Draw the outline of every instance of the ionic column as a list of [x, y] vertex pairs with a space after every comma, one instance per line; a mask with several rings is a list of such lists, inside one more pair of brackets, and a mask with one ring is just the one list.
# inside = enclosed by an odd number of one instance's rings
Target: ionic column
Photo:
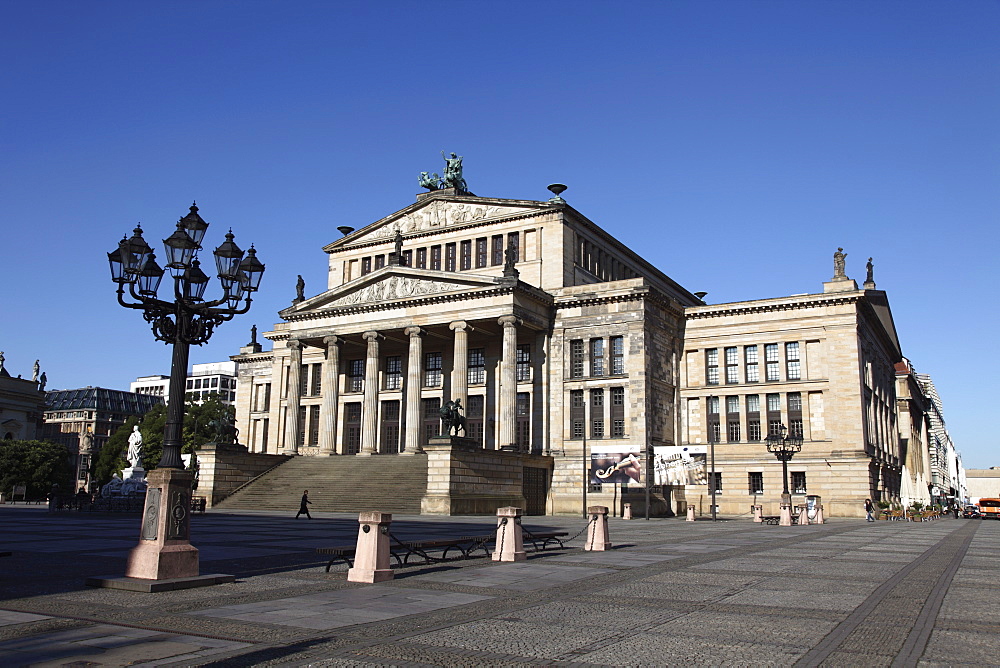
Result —
[[498, 400], [499, 424], [499, 447], [516, 446], [515, 433], [516, 373], [517, 331], [516, 327], [520, 320], [512, 314], [498, 319], [499, 324], [503, 326], [503, 345], [501, 365], [500, 387]]
[[281, 454], [292, 455], [298, 454], [298, 416], [300, 405], [300, 383], [302, 359], [302, 342], [292, 339], [287, 342], [287, 346], [290, 351], [290, 363], [288, 375], [288, 384], [286, 402], [284, 448]]
[[376, 453], [378, 404], [378, 382], [379, 340], [382, 336], [374, 331], [364, 332], [363, 337], [367, 342], [367, 354], [365, 372], [365, 380], [362, 411], [362, 422], [361, 449], [358, 455], [369, 456]]
[[424, 332], [420, 327], [409, 327], [404, 330], [405, 334], [409, 336], [409, 349], [407, 367], [405, 421], [404, 440], [399, 451], [410, 454], [421, 452], [422, 448], [420, 441], [421, 411], [422, 406], [421, 397], [422, 343]]
[[336, 426], [339, 386], [339, 352], [342, 339], [336, 336], [327, 336], [323, 340], [327, 347], [321, 383], [322, 404], [321, 409], [321, 426], [319, 438], [319, 454], [327, 456], [335, 454]]
[[450, 328], [454, 333], [454, 345], [451, 400], [461, 400], [463, 408], [467, 408], [468, 396], [468, 333], [472, 328], [464, 321], [457, 321], [450, 324]]

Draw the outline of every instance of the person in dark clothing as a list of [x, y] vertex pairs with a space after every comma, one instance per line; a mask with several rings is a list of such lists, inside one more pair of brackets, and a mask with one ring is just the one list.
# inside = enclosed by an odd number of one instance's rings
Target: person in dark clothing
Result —
[[295, 517], [297, 520], [300, 515], [304, 513], [308, 519], [311, 519], [311, 516], [307, 507], [307, 504], [311, 504], [311, 501], [308, 500], [308, 490], [305, 490], [302, 496], [299, 510]]
[[866, 499], [865, 502], [866, 522], [875, 522], [874, 514], [875, 510], [874, 505], [870, 499]]

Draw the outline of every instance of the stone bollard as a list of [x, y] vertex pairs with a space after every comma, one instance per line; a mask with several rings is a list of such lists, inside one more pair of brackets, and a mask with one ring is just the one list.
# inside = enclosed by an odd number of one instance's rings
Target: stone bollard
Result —
[[815, 507], [816, 509], [816, 513], [814, 518], [812, 521], [813, 524], [825, 524], [825, 521], [823, 513], [823, 505], [818, 503]]
[[802, 526], [806, 526], [810, 523], [808, 518], [807, 507], [806, 505], [799, 505], [798, 508], [798, 525]]
[[629, 520], [633, 519], [631, 503], [625, 503], [622, 516], [624, 520]]
[[498, 526], [497, 530], [496, 545], [492, 560], [497, 561], [517, 562], [526, 560], [526, 554], [523, 547], [523, 542], [521, 522], [522, 509], [515, 507], [503, 507], [497, 509]]
[[791, 505], [783, 502], [780, 507], [780, 513], [779, 526], [792, 526], [792, 520]]
[[588, 528], [588, 536], [587, 541], [584, 547], [585, 551], [602, 551], [610, 549], [612, 545], [609, 539], [609, 530], [607, 520], [608, 508], [604, 506], [591, 506], [587, 509], [591, 519]]
[[347, 580], [352, 582], [367, 583], [374, 583], [393, 579], [394, 575], [390, 567], [390, 546], [389, 529], [393, 515], [376, 511], [364, 511], [359, 514], [359, 530], [354, 565], [347, 573]]
[[691, 522], [696, 521], [695, 514], [695, 509], [694, 505], [687, 505], [687, 514], [686, 521]]
[[762, 505], [753, 505], [752, 507], [753, 517], [754, 515], [753, 521], [756, 523], [763, 523], [762, 510]]

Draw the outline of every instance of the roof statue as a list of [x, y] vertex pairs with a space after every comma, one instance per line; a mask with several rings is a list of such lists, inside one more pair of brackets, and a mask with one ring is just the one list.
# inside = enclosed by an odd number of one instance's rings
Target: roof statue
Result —
[[869, 256], [866, 266], [867, 273], [866, 274], [866, 278], [864, 284], [864, 289], [875, 289], [876, 285], [874, 281], [873, 274], [873, 258]]
[[43, 371], [40, 376], [39, 381], [39, 391], [44, 391], [47, 383], [47, 377], [45, 372]]
[[833, 280], [846, 280], [845, 267], [846, 266], [845, 259], [847, 254], [843, 253], [843, 248], [840, 246], [834, 254], [834, 273]]
[[298, 275], [296, 283], [296, 297], [293, 301], [293, 303], [301, 302], [305, 300], [304, 294], [305, 286], [305, 282], [302, 276]]
[[430, 191], [439, 190], [440, 178], [437, 173], [430, 174], [425, 171], [420, 173], [418, 181], [420, 186]]
[[39, 377], [40, 367], [39, 361], [40, 360], [36, 359], [33, 366], [33, 372], [32, 381], [37, 382]]
[[251, 340], [248, 345], [257, 345], [257, 326], [255, 323], [251, 328]]
[[463, 156], [458, 156], [455, 152], [451, 152], [450, 156], [446, 156], [443, 150], [441, 154], [445, 162], [445, 167], [441, 178], [435, 173], [421, 172], [418, 181], [420, 186], [430, 191], [442, 189], [452, 189], [458, 194], [471, 194], [468, 190], [463, 174]]

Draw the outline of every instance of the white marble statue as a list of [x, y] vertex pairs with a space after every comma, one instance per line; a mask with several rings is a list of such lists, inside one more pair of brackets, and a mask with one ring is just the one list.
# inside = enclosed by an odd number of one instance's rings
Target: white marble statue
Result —
[[127, 458], [133, 469], [142, 469], [142, 451], [143, 439], [138, 426], [133, 426], [133, 431], [128, 440], [129, 446], [127, 454]]

